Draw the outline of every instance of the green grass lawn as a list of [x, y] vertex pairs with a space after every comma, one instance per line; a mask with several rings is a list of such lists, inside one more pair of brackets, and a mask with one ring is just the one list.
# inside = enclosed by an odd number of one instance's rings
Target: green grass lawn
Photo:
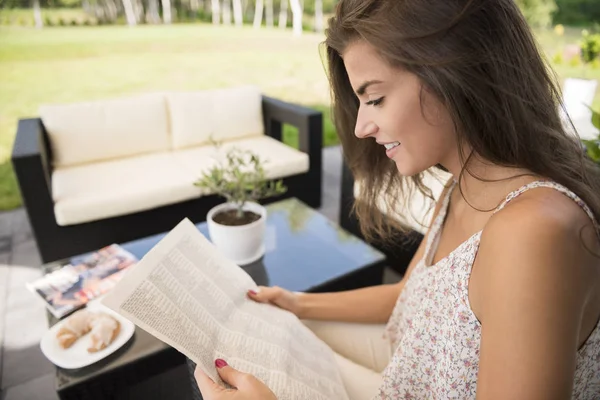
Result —
[[[325, 113], [325, 129], [324, 146], [338, 142], [329, 115], [329, 89], [319, 48], [324, 36], [307, 33], [301, 38], [293, 38], [290, 31], [245, 28], [239, 29], [197, 24], [177, 24], [172, 26], [140, 26], [133, 28], [121, 26], [73, 27], [50, 27], [39, 31], [29, 27], [0, 27], [0, 209], [11, 209], [21, 203], [10, 162], [10, 156], [18, 119], [37, 115], [39, 104], [92, 100], [152, 91], [171, 90], [194, 90], [250, 84], [258, 85], [267, 95], [317, 108]], [[557, 72], [562, 76], [582, 76], [584, 69], [558, 65]], [[552, 53], [559, 40], [551, 33], [544, 33], [539, 39]], [[286, 139], [290, 144], [295, 142], [293, 129], [286, 128]], [[559, 39], [567, 43], [577, 40], [571, 31]], [[600, 108], [600, 91], [594, 104]], [[593, 76], [600, 80], [600, 71], [593, 71]]]

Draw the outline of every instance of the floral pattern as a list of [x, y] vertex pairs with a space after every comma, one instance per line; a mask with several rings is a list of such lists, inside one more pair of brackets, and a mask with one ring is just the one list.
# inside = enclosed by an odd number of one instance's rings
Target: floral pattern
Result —
[[[482, 231], [477, 232], [448, 255], [434, 265], [430, 265], [448, 207], [453, 185], [444, 199], [440, 212], [432, 225], [424, 257], [415, 268], [398, 299], [385, 332], [395, 350], [391, 361], [383, 373], [383, 383], [374, 399], [475, 399], [476, 393], [481, 333], [481, 325], [472, 311], [468, 300], [468, 287], [471, 270], [479, 245]], [[600, 399], [600, 321], [578, 354], [572, 399], [580, 400]], [[592, 212], [582, 200], [569, 190], [555, 182], [545, 181], [536, 181], [510, 193], [496, 212], [525, 191], [538, 187], [548, 187], [560, 191], [580, 205], [598, 228]]]

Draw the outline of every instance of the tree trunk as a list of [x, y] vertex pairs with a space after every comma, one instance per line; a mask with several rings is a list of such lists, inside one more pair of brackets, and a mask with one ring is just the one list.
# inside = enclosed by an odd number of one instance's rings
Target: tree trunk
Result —
[[38, 0], [33, 0], [33, 9], [34, 13], [35, 27], [39, 29], [43, 28], [43, 22], [41, 12], [40, 1]]
[[323, 32], [323, 0], [315, 0], [315, 30], [320, 33]]
[[266, 26], [269, 27], [273, 27], [274, 23], [273, 22], [274, 19], [273, 14], [273, 0], [266, 0]]
[[223, 24], [226, 25], [231, 25], [231, 1], [229, 0], [223, 0], [223, 7], [222, 11], [223, 19]]
[[302, 8], [299, 0], [290, 0], [291, 7], [293, 18], [293, 32], [294, 36], [302, 36]]
[[218, 0], [211, 0], [211, 3], [212, 7], [211, 6], [212, 14], [212, 23], [215, 25], [219, 25], [220, 19], [220, 1]]
[[196, 18], [198, 9], [199, 11], [200, 5], [199, 0], [190, 0], [190, 9], [193, 13], [194, 15], [194, 19]]
[[126, 16], [126, 19], [129, 26], [135, 26], [136, 24], [136, 19], [134, 10], [132, 0], [122, 0]]
[[146, 17], [146, 22], [152, 24], [157, 24], [161, 22], [160, 16], [159, 13], [159, 9], [158, 0], [148, 0], [147, 6]]
[[235, 24], [236, 26], [241, 27], [243, 24], [243, 17], [241, 0], [233, 0], [233, 8]]
[[260, 28], [260, 27], [262, 23], [263, 16], [264, 0], [256, 0], [255, 12], [254, 16], [254, 20], [253, 24], [254, 28]]
[[288, 0], [281, 0], [280, 5], [279, 24], [279, 28], [284, 30], [287, 26], [288, 6]]
[[163, 23], [166, 24], [171, 24], [172, 20], [171, 13], [171, 4], [170, 0], [161, 0], [162, 5], [163, 17]]
[[136, 23], [140, 23], [143, 21], [144, 17], [144, 5], [142, 0], [133, 0], [133, 5], [134, 11], [136, 18]]

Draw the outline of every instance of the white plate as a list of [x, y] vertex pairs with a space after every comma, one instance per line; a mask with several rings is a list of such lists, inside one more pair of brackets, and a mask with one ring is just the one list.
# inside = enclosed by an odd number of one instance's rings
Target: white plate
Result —
[[42, 353], [54, 364], [59, 367], [66, 369], [75, 369], [85, 367], [101, 360], [114, 352], [124, 345], [133, 336], [135, 329], [135, 325], [130, 321], [98, 302], [88, 304], [87, 309], [93, 311], [100, 311], [109, 314], [119, 321], [120, 325], [120, 332], [113, 342], [106, 348], [95, 353], [90, 353], [86, 350], [89, 346], [91, 338], [89, 334], [79, 338], [69, 349], [63, 349], [59, 344], [56, 338], [57, 333], [64, 321], [55, 324], [43, 337], [40, 344]]

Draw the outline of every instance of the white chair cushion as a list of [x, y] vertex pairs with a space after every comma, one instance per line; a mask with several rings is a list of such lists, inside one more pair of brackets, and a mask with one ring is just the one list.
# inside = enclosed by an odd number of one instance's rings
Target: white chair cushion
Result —
[[49, 105], [42, 105], [39, 109], [39, 114], [48, 133], [53, 154], [53, 165], [57, 168], [153, 152], [167, 151], [170, 145], [167, 112], [164, 96], [160, 94], [152, 94], [124, 98], [80, 103]]
[[201, 190], [193, 185], [194, 176], [174, 160], [172, 153], [159, 153], [65, 168], [55, 169], [52, 176], [52, 193], [55, 204], [55, 215], [58, 225], [65, 226], [134, 213], [199, 197]]
[[170, 114], [172, 131], [172, 149], [178, 149], [211, 144], [211, 139], [220, 142], [245, 137], [264, 135], [264, 126], [262, 116], [262, 97], [259, 88], [251, 86], [233, 88], [195, 92], [167, 93], [167, 101]]
[[223, 143], [219, 150], [213, 146], [203, 146], [191, 149], [175, 151], [174, 156], [181, 164], [197, 178], [220, 160], [224, 160], [224, 156], [229, 149], [235, 147], [241, 150], [246, 150], [251, 151], [258, 155], [264, 162], [265, 173], [268, 179], [276, 179], [293, 175], [307, 172], [309, 168], [309, 162], [308, 155], [267, 136], [262, 136]]
[[[415, 190], [413, 196], [407, 204], [400, 203], [395, 207], [393, 212], [388, 212], [387, 207], [383, 199], [377, 205], [380, 211], [393, 218], [404, 226], [424, 234], [426, 233], [430, 226], [435, 206], [434, 202], [430, 199], [426, 197], [419, 191]], [[426, 173], [423, 178], [423, 182], [432, 192], [435, 202], [439, 199], [445, 185], [451, 177], [451, 174], [438, 170], [432, 171], [432, 173]], [[356, 198], [360, 192], [360, 182], [356, 181], [354, 187], [354, 194]]]

